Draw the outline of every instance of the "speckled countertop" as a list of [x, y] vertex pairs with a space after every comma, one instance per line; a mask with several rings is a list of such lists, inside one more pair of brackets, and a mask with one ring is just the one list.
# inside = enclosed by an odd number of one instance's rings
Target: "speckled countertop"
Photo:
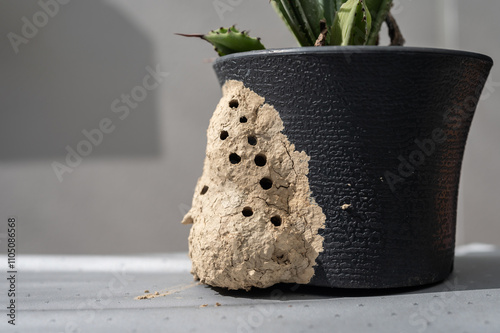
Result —
[[[259, 290], [231, 292], [194, 283], [189, 273], [190, 263], [185, 253], [126, 257], [94, 256], [18, 256], [16, 326], [9, 325], [7, 316], [3, 315], [0, 324], [0, 332], [241, 332], [455, 332], [500, 332], [500, 251], [487, 246], [458, 247], [454, 273], [445, 282], [423, 288], [383, 291], [355, 291], [281, 285]], [[6, 295], [8, 287], [4, 281], [2, 291], [2, 309], [9, 304]], [[145, 290], [162, 295], [151, 299], [134, 299], [144, 294]]]

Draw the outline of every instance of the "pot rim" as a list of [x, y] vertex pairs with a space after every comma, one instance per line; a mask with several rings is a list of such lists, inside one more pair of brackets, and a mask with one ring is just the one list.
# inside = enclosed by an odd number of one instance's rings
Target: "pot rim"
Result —
[[264, 55], [271, 56], [291, 55], [328, 54], [351, 54], [355, 53], [372, 54], [391, 53], [397, 55], [425, 54], [434, 55], [452, 56], [476, 58], [483, 61], [489, 62], [493, 65], [493, 59], [486, 55], [474, 52], [448, 49], [420, 47], [392, 46], [324, 46], [320, 47], [309, 46], [305, 47], [277, 48], [272, 49], [258, 50], [235, 53], [219, 57], [215, 60], [214, 64], [239, 58], [256, 57]]

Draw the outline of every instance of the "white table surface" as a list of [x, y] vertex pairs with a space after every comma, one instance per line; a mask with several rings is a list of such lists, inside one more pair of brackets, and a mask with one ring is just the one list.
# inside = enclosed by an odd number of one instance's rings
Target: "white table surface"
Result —
[[[372, 291], [359, 291], [290, 285], [282, 285], [246, 292], [217, 289], [194, 283], [189, 271], [190, 263], [185, 253], [132, 256], [19, 256], [17, 280], [17, 314], [15, 326], [8, 325], [5, 313], [0, 320], [0, 332], [389, 332], [500, 332], [500, 251], [487, 246], [458, 247], [454, 273], [444, 282], [427, 287], [398, 290]], [[138, 300], [133, 298], [144, 294], [144, 290], [169, 294], [161, 297]], [[7, 285], [4, 281], [3, 285], [1, 308], [7, 306]], [[5, 273], [6, 266], [0, 266]]]

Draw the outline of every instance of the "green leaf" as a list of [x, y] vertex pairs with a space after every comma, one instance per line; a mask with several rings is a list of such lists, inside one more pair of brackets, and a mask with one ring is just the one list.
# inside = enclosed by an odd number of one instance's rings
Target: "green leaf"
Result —
[[294, 16], [293, 12], [289, 12], [285, 6], [285, 1], [279, 0], [271, 0], [271, 3], [276, 12], [285, 23], [289, 29], [295, 37], [298, 43], [302, 46], [309, 45], [310, 41], [309, 40], [306, 32], [302, 30], [298, 18]]
[[229, 28], [221, 28], [217, 30], [214, 30], [205, 35], [199, 35], [177, 34], [186, 37], [198, 37], [207, 41], [213, 45], [219, 56], [222, 56], [234, 53], [248, 51], [265, 49], [264, 45], [260, 42], [260, 38], [251, 38], [246, 31], [239, 32], [234, 26]]
[[341, 6], [340, 11], [337, 11], [331, 31], [332, 34], [331, 39], [331, 45], [365, 45], [371, 30], [371, 16], [363, 1], [364, 0], [349, 0]]
[[287, 24], [301, 46], [313, 46], [319, 34], [319, 20], [322, 18], [320, 5], [317, 0], [271, 0], [273, 7], [280, 16]]
[[309, 26], [312, 32], [314, 40], [313, 45], [317, 38], [318, 38], [321, 31], [320, 28], [320, 20], [324, 18], [323, 11], [320, 3], [316, 0], [299, 0], [298, 2], [305, 15]]
[[337, 11], [339, 10], [343, 3], [344, 3], [348, 0], [318, 0], [321, 1], [324, 15], [324, 17], [326, 21], [328, 29], [328, 32], [326, 36], [326, 45], [331, 45], [331, 28], [334, 22]]
[[339, 10], [343, 3], [344, 3], [348, 0], [319, 0], [323, 9], [324, 17], [326, 20], [327, 24], [329, 27], [333, 25], [334, 20], [336, 12]]
[[377, 42], [382, 23], [384, 22], [390, 9], [392, 4], [392, 0], [365, 0], [367, 9], [368, 8], [371, 15], [373, 19], [372, 21], [372, 25], [370, 34], [368, 38], [367, 45], [375, 45]]

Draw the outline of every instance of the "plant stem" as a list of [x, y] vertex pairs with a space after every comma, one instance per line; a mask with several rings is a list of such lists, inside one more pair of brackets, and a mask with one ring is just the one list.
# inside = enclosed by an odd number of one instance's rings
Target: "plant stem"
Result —
[[324, 46], [326, 42], [326, 38], [328, 33], [328, 29], [327, 22], [325, 19], [321, 19], [323, 20], [320, 20], [320, 29], [321, 31], [314, 45], [315, 46]]
[[403, 46], [405, 42], [405, 41], [397, 23], [395, 19], [389, 11], [387, 14], [386, 20], [385, 20], [388, 27], [389, 33], [389, 34], [391, 41], [390, 46]]

